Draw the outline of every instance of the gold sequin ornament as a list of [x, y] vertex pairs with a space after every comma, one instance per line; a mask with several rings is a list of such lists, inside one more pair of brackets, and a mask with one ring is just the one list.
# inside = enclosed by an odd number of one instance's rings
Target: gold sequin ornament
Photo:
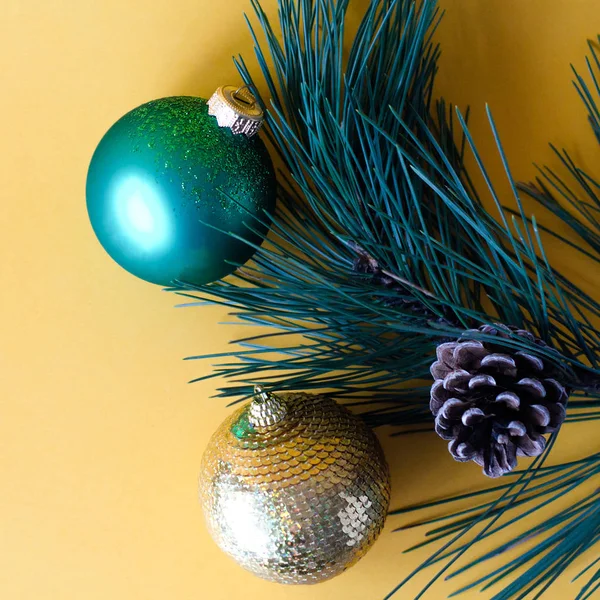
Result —
[[316, 583], [334, 577], [354, 564], [368, 551], [382, 530], [390, 501], [390, 481], [389, 470], [377, 439], [363, 421], [328, 397], [302, 393], [270, 394], [257, 387], [254, 399], [225, 420], [213, 436], [203, 456], [200, 479], [200, 499], [209, 529], [216, 543], [242, 566], [260, 577], [281, 583], [298, 584]]

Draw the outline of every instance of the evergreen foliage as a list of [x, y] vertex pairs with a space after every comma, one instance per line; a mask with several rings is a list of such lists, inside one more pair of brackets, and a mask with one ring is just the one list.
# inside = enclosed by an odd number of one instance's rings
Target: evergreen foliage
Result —
[[[192, 357], [217, 361], [211, 377], [225, 378], [220, 397], [246, 398], [257, 381], [280, 390], [324, 390], [362, 408], [369, 423], [433, 429], [429, 408], [430, 368], [438, 343], [468, 335], [470, 339], [493, 340], [474, 328], [496, 322], [528, 330], [548, 344], [542, 347], [514, 334], [506, 345], [533, 353], [554, 366], [571, 392], [566, 422], [588, 421], [600, 418], [600, 332], [594, 325], [600, 315], [600, 305], [547, 260], [536, 218], [526, 213], [520, 196], [523, 189], [573, 230], [573, 240], [555, 234], [556, 243], [578, 247], [595, 264], [600, 258], [600, 185], [563, 151], [558, 151], [573, 183], [564, 182], [555, 172], [542, 168], [536, 182], [520, 189], [512, 176], [490, 111], [489, 121], [513, 194], [503, 205], [461, 112], [432, 96], [440, 49], [432, 38], [441, 16], [435, 0], [372, 0], [352, 41], [345, 31], [349, 0], [279, 0], [279, 32], [270, 22], [257, 0], [252, 0], [259, 28], [250, 25], [269, 101], [261, 100], [268, 112], [266, 133], [285, 165], [280, 174], [280, 199], [269, 242], [258, 249], [253, 263], [237, 270], [235, 277], [203, 288], [183, 283], [176, 290], [196, 303], [223, 303], [242, 322], [265, 331], [236, 341], [235, 349], [226, 354]], [[476, 554], [479, 542], [526, 518], [599, 475], [600, 453], [567, 464], [545, 465], [558, 434], [552, 435], [542, 456], [492, 489], [414, 508], [473, 498], [474, 507], [423, 523], [436, 525], [424, 545], [444, 540], [418, 570], [438, 564], [440, 574], [456, 574], [507, 549], [508, 545], [457, 564], [467, 551]], [[523, 564], [529, 568], [494, 599], [539, 597], [573, 560], [600, 540], [600, 499], [598, 491], [547, 519], [514, 536], [513, 544], [536, 535], [537, 546], [472, 584], [486, 588]], [[577, 74], [575, 84], [600, 142], [598, 54], [590, 45], [589, 83]], [[577, 598], [586, 598], [600, 586], [600, 571], [596, 560], [582, 576], [586, 581]], [[466, 152], [471, 152], [486, 187], [477, 191], [464, 165]], [[260, 87], [241, 58], [236, 60], [246, 84]], [[493, 499], [478, 503], [484, 492]]]

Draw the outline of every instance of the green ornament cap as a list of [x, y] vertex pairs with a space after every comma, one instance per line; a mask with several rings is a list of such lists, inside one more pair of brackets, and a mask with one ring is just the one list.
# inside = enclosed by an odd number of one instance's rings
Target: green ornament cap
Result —
[[264, 120], [264, 114], [255, 97], [249, 90], [248, 86], [237, 87], [229, 85], [219, 87], [208, 101], [208, 113], [216, 118], [219, 126], [228, 128], [235, 134], [244, 134], [248, 137], [255, 135], [261, 127]]

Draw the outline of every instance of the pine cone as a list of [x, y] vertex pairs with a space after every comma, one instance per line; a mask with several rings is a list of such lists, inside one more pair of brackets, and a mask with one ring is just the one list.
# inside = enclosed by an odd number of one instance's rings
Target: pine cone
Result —
[[542, 359], [528, 352], [519, 351], [502, 344], [502, 340], [508, 338], [511, 331], [542, 347], [547, 347], [545, 343], [526, 331], [499, 325], [483, 325], [478, 331], [498, 337], [498, 344], [465, 339], [440, 344], [437, 349], [437, 360], [430, 368], [435, 381], [431, 389], [430, 409], [435, 417], [435, 429], [439, 436], [450, 441], [449, 450], [455, 460], [463, 462], [472, 460], [484, 468], [484, 473], [490, 477], [498, 477], [513, 470], [517, 464], [517, 456], [538, 456], [544, 451], [546, 440], [543, 435], [557, 430], [564, 420], [568, 392], [562, 384], [553, 377], [554, 371]]

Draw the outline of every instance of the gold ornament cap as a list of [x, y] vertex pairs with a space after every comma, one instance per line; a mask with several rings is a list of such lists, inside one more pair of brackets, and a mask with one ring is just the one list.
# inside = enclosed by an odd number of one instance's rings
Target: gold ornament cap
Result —
[[264, 112], [258, 104], [256, 99], [247, 86], [239, 87], [228, 85], [218, 88], [208, 101], [208, 113], [216, 118], [220, 127], [227, 127], [235, 134], [244, 134], [248, 137], [255, 135], [261, 127], [264, 120]]
[[255, 427], [269, 427], [279, 422], [284, 419], [287, 413], [287, 407], [284, 399], [274, 394], [265, 391], [262, 387], [257, 385], [254, 389], [254, 398], [251, 403], [249, 408], [248, 417], [249, 422]]

